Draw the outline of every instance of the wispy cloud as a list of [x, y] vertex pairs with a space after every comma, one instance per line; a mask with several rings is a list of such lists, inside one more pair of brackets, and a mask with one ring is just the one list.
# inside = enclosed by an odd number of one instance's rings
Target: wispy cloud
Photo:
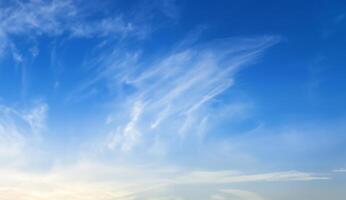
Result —
[[17, 156], [23, 153], [24, 149], [28, 143], [34, 139], [39, 139], [42, 132], [45, 128], [45, 123], [48, 107], [45, 103], [41, 103], [31, 108], [22, 110], [23, 109], [14, 109], [16, 108], [0, 105], [0, 162], [2, 158], [9, 158]]
[[[253, 192], [243, 190], [235, 189], [225, 189], [221, 190], [222, 194], [226, 196], [229, 195], [235, 196], [241, 200], [264, 200], [264, 198], [263, 198], [257, 194]], [[212, 200], [223, 199], [227, 199], [227, 197], [221, 196], [218, 197], [220, 198], [215, 198], [215, 195], [213, 199], [212, 197]]]
[[30, 1], [26, 2], [22, 1], [16, 1], [9, 3], [7, 7], [2, 8], [1, 21], [1, 28], [4, 32], [8, 33], [19, 34], [25, 34], [29, 32], [39, 34], [50, 34], [54, 35], [63, 33], [69, 25], [64, 24], [64, 22], [68, 22], [69, 20], [77, 15], [76, 10], [74, 6], [71, 1], [53, 1], [49, 2], [39, 1]]
[[[134, 106], [133, 107], [131, 114], [131, 118], [130, 120], [123, 129], [120, 126], [115, 133], [111, 133], [110, 140], [108, 143], [108, 147], [112, 149], [114, 149], [119, 145], [120, 145], [122, 150], [124, 151], [128, 151], [132, 149], [135, 144], [137, 143], [141, 133], [138, 130], [137, 126], [137, 122], [139, 119], [141, 115], [143, 107], [142, 106], [141, 102], [136, 102]], [[123, 134], [119, 134], [119, 131], [121, 133]]]
[[[98, 14], [85, 10], [84, 7], [78, 1], [66, 0], [58, 0], [44, 1], [40, 0], [18, 1], [13, 0], [0, 5], [0, 55], [4, 55], [6, 52], [4, 51], [5, 47], [12, 46], [16, 46], [16, 36], [31, 36], [26, 39], [33, 42], [37, 40], [38, 37], [43, 36], [56, 37], [60, 36], [70, 38], [106, 38], [112, 40], [121, 39], [128, 36], [135, 36], [142, 30], [137, 30], [136, 25], [128, 21], [119, 12], [117, 15], [94, 18], [90, 17]], [[39, 50], [38, 47], [33, 44], [29, 51], [34, 58]], [[16, 62], [21, 56], [21, 54], [11, 52]]]
[[189, 183], [231, 183], [246, 182], [275, 181], [301, 181], [322, 180], [326, 180], [330, 178], [321, 176], [315, 176], [312, 174], [301, 172], [296, 171], [278, 172], [258, 174], [249, 175], [245, 175], [241, 173], [237, 172], [229, 171], [218, 171], [214, 172], [202, 171], [196, 171], [191, 173], [186, 176], [179, 177], [178, 181]]
[[346, 169], [344, 168], [340, 168], [338, 169], [332, 170], [332, 172], [337, 173], [346, 173]]
[[[110, 85], [110, 89], [122, 94], [124, 98], [120, 101], [115, 100], [115, 104], [121, 106], [121, 110], [117, 109], [116, 114], [110, 114], [109, 119], [113, 119], [113, 124], [117, 124], [114, 130], [119, 130], [119, 127], [125, 127], [127, 123], [131, 124], [132, 118], [127, 122], [117, 116], [128, 116], [140, 101], [142, 105], [141, 112], [141, 116], [136, 118], [137, 136], [144, 135], [150, 137], [148, 133], [165, 133], [173, 137], [185, 137], [185, 135], [200, 132], [198, 127], [207, 125], [208, 119], [207, 115], [210, 111], [213, 100], [234, 85], [234, 77], [237, 71], [243, 66], [248, 65], [255, 61], [267, 48], [277, 43], [279, 39], [273, 36], [268, 37], [248, 38], [239, 38], [223, 39], [178, 50], [162, 58], [158, 58], [155, 62], [148, 64], [141, 60], [141, 57], [135, 56], [135, 59], [130, 59], [133, 65], [128, 65], [130, 54], [125, 54], [124, 62], [121, 61], [122, 56], [114, 51], [95, 68], [100, 70], [97, 76], [85, 84], [84, 89], [87, 90], [97, 87], [105, 82]], [[112, 138], [125, 137], [133, 137], [124, 130], [120, 132], [115, 131], [111, 131], [111, 134], [116, 134]], [[123, 90], [130, 87], [131, 91]]]
[[131, 30], [131, 23], [125, 23], [121, 17], [104, 18], [96, 22], [85, 21], [88, 15], [76, 1], [67, 0], [57, 1], [58, 0], [46, 1], [37, 0], [33, 1], [14, 1], [13, 3], [9, 3], [6, 7], [1, 8], [2, 11], [0, 16], [1, 22], [1, 31], [8, 34], [27, 34], [31, 33], [36, 35], [47, 34], [52, 36], [66, 33], [75, 36], [83, 37], [94, 36], [108, 36], [112, 34], [123, 34]]
[[[57, 200], [63, 198], [67, 200], [72, 199], [76, 200], [97, 199], [101, 198], [106, 200], [117, 199], [155, 198], [158, 194], [156, 190], [167, 191], [166, 200], [170, 196], [174, 196], [186, 199], [184, 196], [171, 190], [174, 186], [182, 185], [187, 189], [200, 184], [212, 184], [241, 182], [280, 181], [306, 181], [326, 179], [327, 177], [314, 176], [308, 173], [298, 172], [279, 172], [273, 173], [248, 175], [240, 173], [231, 173], [222, 171], [188, 172], [191, 179], [183, 179], [186, 173], [182, 170], [160, 167], [136, 167], [117, 165], [104, 165], [99, 162], [88, 162], [84, 161], [71, 165], [56, 166], [45, 172], [34, 172], [19, 170], [2, 168], [0, 171], [1, 178], [0, 183], [0, 196], [10, 199], [15, 197], [20, 200], [39, 199], [48, 199]], [[252, 193], [246, 191], [226, 189], [228, 190], [221, 190], [220, 195], [231, 194], [247, 199], [253, 196], [260, 200], [260, 197]], [[209, 180], [199, 182], [206, 177], [207, 176]], [[219, 181], [224, 179], [224, 177], [228, 177], [226, 181]], [[209, 199], [207, 195], [205, 199]]]
[[[91, 11], [86, 9], [85, 6], [78, 1], [68, 0], [49, 0], [51, 1], [35, 0], [23, 1], [12, 0], [10, 1], [1, 3], [0, 8], [0, 58], [8, 57], [14, 61], [19, 70], [22, 80], [22, 96], [26, 97], [27, 89], [30, 86], [28, 66], [32, 65], [32, 61], [39, 55], [40, 50], [40, 46], [39, 42], [41, 37], [56, 38], [61, 38], [69, 40], [77, 38], [89, 39], [92, 38], [102, 40], [115, 41], [130, 37], [136, 39], [142, 30], [137, 28], [135, 24], [131, 22], [120, 12], [110, 16], [98, 11]], [[19, 41], [19, 38], [25, 38], [25, 43]]]

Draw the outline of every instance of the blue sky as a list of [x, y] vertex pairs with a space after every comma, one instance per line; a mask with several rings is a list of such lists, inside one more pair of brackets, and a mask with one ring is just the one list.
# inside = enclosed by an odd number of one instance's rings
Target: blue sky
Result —
[[342, 1], [214, 1], [189, 1], [167, 0], [142, 1], [32, 0], [0, 0], [0, 197], [5, 199], [34, 200], [91, 200], [95, 199], [114, 200], [159, 200], [250, 200], [327, 199], [344, 200], [346, 181], [346, 61], [344, 57], [345, 46], [346, 4]]

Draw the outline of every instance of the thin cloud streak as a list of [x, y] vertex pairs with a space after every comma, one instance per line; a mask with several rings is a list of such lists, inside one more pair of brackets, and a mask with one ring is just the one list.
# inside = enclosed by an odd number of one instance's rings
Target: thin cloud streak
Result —
[[338, 169], [332, 170], [332, 172], [337, 173], [346, 173], [346, 169], [345, 168], [342, 168]]
[[46, 2], [47, 1], [31, 1], [25, 2], [17, 1], [11, 5], [11, 3], [6, 7], [1, 8], [2, 11], [0, 17], [1, 21], [0, 26], [3, 33], [10, 34], [14, 34], [18, 35], [31, 33], [37, 36], [44, 34], [55, 36], [66, 33], [76, 37], [89, 37], [93, 36], [98, 37], [110, 36], [112, 34], [125, 34], [132, 30], [132, 24], [124, 22], [121, 17], [109, 18], [105, 18], [95, 22], [85, 21], [88, 14], [84, 12], [80, 5], [78, 5], [76, 1], [66, 0], [59, 0], [61, 1], [54, 0]]
[[[0, 7], [0, 58], [8, 53], [12, 54], [13, 59], [17, 62], [22, 62], [22, 55], [18, 52], [13, 50], [17, 45], [14, 38], [18, 36], [29, 36], [27, 40], [33, 43], [40, 37], [45, 36], [53, 37], [80, 38], [106, 38], [112, 40], [117, 40], [125, 38], [129, 36], [137, 37], [136, 35], [139, 31], [133, 22], [127, 21], [119, 12], [119, 16], [103, 17], [90, 21], [90, 17], [96, 13], [87, 12], [77, 1], [69, 0], [58, 0], [44, 1], [40, 0], [20, 1], [13, 1], [15, 0], [2, 4]], [[35, 58], [39, 50], [35, 43], [34, 46], [30, 48], [28, 52]], [[6, 52], [5, 48], [10, 47], [12, 52]]]
[[[135, 59], [127, 59], [131, 54], [127, 53], [123, 61], [119, 60], [120, 55], [113, 52], [96, 68], [101, 70], [96, 78], [85, 84], [84, 89], [87, 90], [98, 87], [102, 80], [111, 85], [111, 91], [120, 91], [124, 95], [121, 101], [114, 100], [114, 104], [122, 108], [120, 112], [118, 108], [115, 114], [110, 114], [107, 119], [113, 119], [111, 124], [107, 123], [112, 128], [112, 123], [117, 125], [110, 133], [110, 138], [123, 138], [124, 141], [133, 139], [125, 139], [134, 135], [128, 134], [124, 131], [120, 132], [114, 130], [118, 130], [125, 126], [132, 121], [131, 116], [128, 122], [121, 119], [117, 121], [117, 116], [128, 116], [140, 101], [143, 104], [141, 116], [136, 119], [137, 134], [136, 141], [142, 134], [149, 138], [148, 133], [165, 133], [174, 138], [182, 138], [190, 134], [200, 132], [197, 127], [202, 124], [206, 126], [207, 122], [206, 117], [210, 105], [215, 98], [233, 86], [235, 73], [242, 67], [250, 64], [256, 61], [265, 50], [278, 42], [280, 38], [272, 36], [267, 37], [224, 39], [180, 50], [172, 53], [147, 66], [143, 66], [141, 62], [141, 57], [135, 56]], [[133, 63], [132, 67], [128, 67], [125, 63], [129, 62]], [[131, 88], [131, 94], [122, 88]], [[125, 148], [128, 150], [132, 150], [133, 144], [131, 148]]]
[[48, 109], [48, 105], [44, 103], [40, 103], [30, 108], [23, 110], [13, 108], [8, 106], [0, 105], [0, 160], [8, 158], [14, 158], [24, 153], [24, 149], [30, 141], [40, 139], [41, 133], [46, 129], [46, 124], [45, 126]]
[[[252, 192], [243, 190], [235, 189], [224, 189], [220, 191], [223, 192], [221, 193], [228, 195], [232, 195], [237, 197], [241, 199], [239, 200], [264, 200], [264, 198], [263, 198], [257, 194]], [[224, 197], [222, 197], [225, 199], [228, 199]]]
[[[177, 169], [166, 169], [163, 167], [155, 168], [142, 167], [142, 168], [126, 166], [103, 165], [99, 163], [82, 161], [73, 165], [65, 165], [53, 167], [52, 169], [44, 172], [33, 172], [20, 170], [1, 168], [0, 173], [2, 178], [0, 181], [0, 196], [10, 199], [15, 197], [20, 200], [39, 199], [48, 199], [57, 200], [63, 198], [67, 200], [83, 200], [101, 198], [106, 200], [117, 199], [132, 199], [141, 198], [143, 194], [152, 198], [156, 196], [157, 190], [163, 191], [168, 190], [172, 187], [178, 185], [183, 185], [187, 188], [194, 186], [192, 185], [208, 184], [212, 185], [222, 183], [227, 184], [241, 182], [264, 182], [271, 181], [278, 182], [324, 180], [329, 177], [315, 176], [311, 174], [302, 172], [281, 172], [247, 175], [239, 172], [221, 171], [188, 172]], [[222, 190], [223, 193], [231, 193], [243, 197], [255, 196], [254, 194], [247, 192], [235, 190]]]

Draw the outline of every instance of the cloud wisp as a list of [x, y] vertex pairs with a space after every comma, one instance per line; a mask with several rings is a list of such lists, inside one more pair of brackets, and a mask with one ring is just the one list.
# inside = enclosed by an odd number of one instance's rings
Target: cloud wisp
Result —
[[[165, 133], [165, 137], [183, 138], [187, 135], [197, 135], [201, 131], [200, 126], [206, 126], [208, 122], [208, 116], [212, 111], [212, 105], [221, 94], [233, 87], [235, 74], [243, 67], [256, 61], [265, 50], [278, 42], [279, 37], [270, 36], [254, 38], [230, 38], [213, 41], [209, 43], [196, 45], [192, 47], [177, 50], [149, 64], [143, 64], [142, 58], [137, 53], [124, 55], [114, 50], [98, 64], [98, 76], [85, 84], [84, 91], [99, 87], [100, 83], [106, 81], [110, 90], [122, 94], [121, 102], [115, 99], [113, 104], [117, 107], [116, 112], [110, 114], [107, 121], [110, 127], [116, 125], [110, 134], [108, 146], [114, 149], [117, 143], [119, 148], [126, 151], [131, 150], [134, 141], [140, 141], [143, 134], [147, 138], [154, 135], [161, 137], [159, 133]], [[132, 114], [140, 110], [140, 115]], [[124, 120], [124, 116], [128, 116], [128, 121]], [[135, 126], [137, 131], [131, 131]], [[122, 62], [119, 58], [125, 58]]]
[[29, 52], [35, 58], [38, 54], [37, 42], [39, 37], [46, 36], [53, 38], [59, 37], [72, 38], [106, 38], [112, 40], [116, 40], [136, 35], [139, 31], [133, 23], [126, 20], [120, 12], [117, 16], [102, 16], [92, 20], [94, 15], [96, 16], [101, 13], [88, 11], [84, 6], [77, 1], [67, 0], [53, 0], [49, 1], [35, 0], [29, 1], [10, 1], [0, 4], [0, 57], [6, 54], [5, 48], [10, 48], [12, 56], [17, 62], [22, 60], [22, 54], [28, 52], [20, 52], [16, 50], [17, 43], [16, 38], [23, 36], [29, 36], [26, 39], [32, 43]]
[[337, 173], [346, 173], [346, 169], [344, 168], [340, 168], [338, 169], [332, 170], [332, 172]]
[[219, 191], [221, 192], [212, 196], [211, 195], [211, 200], [224, 200], [229, 199], [229, 196], [236, 197], [237, 199], [244, 200], [264, 200], [264, 198], [263, 198], [257, 194], [256, 193], [244, 190], [234, 189], [223, 189]]
[[125, 23], [120, 16], [116, 17], [106, 17], [99, 20], [95, 20], [95, 22], [87, 21], [87, 18], [90, 13], [86, 13], [83, 9], [82, 5], [80, 5], [75, 1], [65, 0], [59, 1], [55, 0], [49, 1], [43, 1], [40, 0], [36, 1], [26, 1], [28, 2], [14, 1], [1, 8], [2, 11], [0, 16], [1, 22], [1, 29], [2, 33], [18, 35], [25, 34], [32, 34], [38, 36], [44, 34], [55, 36], [66, 34], [77, 37], [108, 36], [115, 34], [124, 34], [129, 32], [133, 29], [131, 23]]
[[22, 110], [11, 107], [0, 105], [0, 160], [5, 159], [13, 158], [21, 155], [30, 142], [34, 140], [39, 140], [41, 133], [46, 129], [46, 124], [45, 124], [48, 108], [47, 104], [41, 103], [36, 105], [29, 109]]
[[[138, 167], [106, 165], [83, 161], [72, 165], [57, 166], [45, 172], [36, 172], [20, 171], [12, 169], [1, 169], [0, 174], [2, 178], [0, 181], [0, 195], [8, 199], [15, 198], [20, 200], [39, 199], [48, 199], [57, 200], [63, 198], [67, 200], [78, 200], [97, 199], [101, 198], [106, 200], [123, 199], [121, 200], [134, 199], [152, 199], [159, 195], [158, 191], [166, 191], [166, 196], [174, 191], [173, 187], [181, 185], [187, 188], [203, 184], [206, 185], [229, 184], [241, 182], [247, 183], [272, 181], [275, 182], [300, 181], [323, 180], [328, 179], [328, 177], [318, 176], [312, 174], [301, 172], [281, 172], [247, 175], [239, 172], [223, 171], [206, 171], [202, 172], [188, 171], [161, 167], [157, 168], [153, 167]], [[232, 194], [242, 197], [255, 197], [256, 195], [249, 192], [228, 189], [220, 191], [225, 194]], [[182, 194], [174, 194], [174, 196], [179, 196]], [[182, 196], [181, 199], [187, 199]]]

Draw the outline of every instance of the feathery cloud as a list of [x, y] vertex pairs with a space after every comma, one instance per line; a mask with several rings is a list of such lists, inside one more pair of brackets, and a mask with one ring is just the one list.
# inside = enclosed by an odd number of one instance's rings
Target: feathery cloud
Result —
[[338, 169], [332, 170], [332, 172], [337, 173], [346, 173], [346, 169], [345, 168], [342, 168]]
[[48, 107], [45, 103], [41, 103], [27, 110], [19, 110], [8, 106], [0, 105], [0, 159], [5, 158], [14, 157], [20, 155], [23, 151], [28, 142], [34, 139], [38, 139], [41, 133], [45, 128], [46, 115]]
[[[57, 200], [63, 198], [67, 200], [107, 199], [135, 199], [139, 198], [150, 199], [157, 197], [158, 195], [157, 191], [166, 191], [168, 195], [162, 199], [170, 199], [174, 198], [187, 199], [180, 194], [174, 193], [174, 187], [180, 185], [187, 189], [203, 184], [209, 184], [213, 185], [223, 183], [245, 182], [276, 181], [280, 182], [291, 181], [303, 181], [322, 180], [328, 177], [323, 177], [315, 176], [309, 173], [299, 172], [279, 172], [273, 173], [248, 175], [240, 173], [219, 172], [215, 171], [197, 172], [187, 172], [192, 175], [194, 180], [181, 178], [185, 172], [178, 169], [166, 169], [163, 167], [139, 167], [106, 165], [99, 162], [90, 162], [84, 161], [71, 165], [56, 166], [49, 170], [44, 172], [34, 172], [12, 169], [0, 168], [0, 174], [1, 178], [0, 183], [0, 194], [3, 198], [8, 199], [15, 198], [20, 200], [41, 199], [48, 199]], [[261, 198], [253, 193], [245, 191], [228, 189], [226, 190], [221, 190], [220, 195], [231, 194], [247, 200], [251, 197]], [[225, 175], [229, 180], [223, 179]], [[207, 180], [204, 178], [208, 176]]]
[[[117, 51], [112, 51], [106, 59], [102, 59], [102, 62], [98, 62], [98, 75], [85, 84], [83, 90], [97, 87], [106, 81], [110, 89], [122, 94], [123, 99], [120, 101], [114, 100], [114, 103], [118, 105], [120, 109], [116, 109], [116, 114], [111, 113], [108, 119], [113, 119], [112, 122], [117, 125], [111, 133], [119, 136], [112, 136], [112, 138], [127, 137], [131, 137], [135, 134], [128, 134], [125, 130], [119, 132], [113, 131], [131, 124], [131, 116], [128, 122], [116, 116], [129, 116], [129, 114], [138, 102], [142, 102], [141, 116], [136, 119], [136, 129], [139, 134], [148, 136], [148, 133], [165, 133], [175, 137], [184, 137], [188, 134], [196, 133], [200, 132], [199, 126], [206, 126], [208, 121], [206, 116], [210, 113], [211, 105], [213, 100], [234, 85], [234, 77], [237, 71], [243, 66], [248, 65], [255, 61], [265, 50], [279, 41], [278, 37], [270, 36], [268, 37], [223, 39], [204, 44], [196, 45], [190, 48], [177, 50], [166, 56], [157, 60], [151, 64], [143, 64], [138, 54], [121, 53]], [[131, 88], [130, 92], [125, 88]], [[131, 150], [132, 146], [126, 150]]]

